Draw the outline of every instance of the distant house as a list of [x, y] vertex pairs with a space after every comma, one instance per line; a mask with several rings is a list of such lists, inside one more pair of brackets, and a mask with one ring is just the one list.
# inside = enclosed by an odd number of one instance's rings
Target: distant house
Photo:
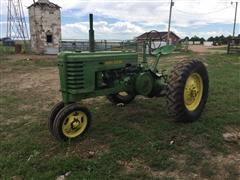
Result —
[[205, 46], [212, 46], [213, 45], [213, 41], [204, 41], [203, 44]]
[[[149, 31], [151, 32], [146, 32], [143, 34], [135, 38], [138, 42], [142, 42], [146, 40], [156, 41], [161, 42], [167, 42], [168, 34], [168, 32], [166, 31], [161, 32], [155, 31]], [[181, 38], [174, 33], [175, 32], [170, 32], [170, 34], [169, 38], [170, 44], [175, 44], [179, 43], [180, 39]]]
[[[136, 36], [136, 41], [142, 43], [140, 42], [148, 41], [152, 40], [151, 41], [146, 48], [146, 52], [148, 52], [148, 54], [151, 54], [153, 50], [159, 47], [163, 46], [167, 44], [168, 33], [167, 31], [161, 32], [160, 32], [153, 30], [154, 31], [147, 32], [137, 37]], [[181, 40], [179, 36], [172, 32], [170, 32], [169, 37], [169, 43], [172, 44], [178, 44], [180, 41]]]

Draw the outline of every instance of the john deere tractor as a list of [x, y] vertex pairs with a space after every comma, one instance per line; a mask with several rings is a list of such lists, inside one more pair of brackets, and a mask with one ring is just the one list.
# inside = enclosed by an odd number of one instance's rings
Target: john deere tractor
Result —
[[177, 63], [172, 69], [169, 75], [164, 74], [157, 66], [159, 61], [162, 56], [172, 53], [176, 48], [170, 44], [156, 49], [151, 53], [156, 57], [151, 66], [147, 61], [146, 54], [146, 42], [143, 47], [143, 60], [139, 63], [138, 52], [115, 51], [117, 52], [105, 51], [94, 52], [94, 33], [92, 27], [92, 17], [90, 14], [90, 52], [64, 52], [60, 53], [58, 62], [62, 97], [63, 100], [55, 105], [50, 112], [48, 123], [49, 129], [53, 136], [62, 141], [75, 140], [79, 140], [83, 138], [90, 128], [92, 120], [91, 112], [80, 102], [84, 99], [100, 96], [106, 96], [108, 100], [114, 104], [126, 104], [132, 102], [137, 95], [149, 97], [160, 97], [165, 96], [168, 108], [173, 117], [176, 121], [187, 122], [191, 122], [197, 120], [200, 116], [206, 103], [208, 95], [208, 74], [206, 68], [202, 62], [196, 59], [181, 61]]

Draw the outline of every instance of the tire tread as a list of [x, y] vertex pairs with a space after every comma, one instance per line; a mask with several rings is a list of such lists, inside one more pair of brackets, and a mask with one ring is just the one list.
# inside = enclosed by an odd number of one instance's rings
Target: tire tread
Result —
[[[194, 118], [186, 112], [186, 110], [185, 106], [183, 102], [183, 91], [187, 77], [194, 69], [198, 69], [199, 68], [204, 71], [204, 73], [206, 76], [206, 91], [208, 91], [208, 76], [207, 71], [204, 65], [201, 61], [194, 59], [192, 60], [184, 60], [179, 62], [173, 66], [173, 68], [170, 73], [169, 80], [168, 78], [167, 95], [166, 93], [168, 111], [174, 118], [176, 121], [187, 122], [191, 122], [197, 119], [200, 115], [203, 109], [202, 107]], [[205, 104], [207, 99], [207, 96], [201, 100], [203, 104], [203, 108]]]

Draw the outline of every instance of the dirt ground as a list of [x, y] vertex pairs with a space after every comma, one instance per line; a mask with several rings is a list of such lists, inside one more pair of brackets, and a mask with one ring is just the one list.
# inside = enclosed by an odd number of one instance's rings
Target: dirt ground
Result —
[[[226, 53], [227, 49], [227, 47], [225, 46], [212, 46], [196, 45], [189, 45], [188, 49], [189, 47], [189, 51], [190, 50], [194, 52], [201, 53]], [[223, 49], [225, 48], [226, 50]]]

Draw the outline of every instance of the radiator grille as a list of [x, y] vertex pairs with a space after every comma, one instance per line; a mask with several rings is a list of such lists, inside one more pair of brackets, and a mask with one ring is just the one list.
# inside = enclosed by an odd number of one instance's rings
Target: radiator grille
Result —
[[84, 89], [84, 75], [83, 66], [83, 62], [67, 62], [66, 66], [67, 72], [67, 85], [68, 89], [71, 89], [75, 90], [80, 89]]

